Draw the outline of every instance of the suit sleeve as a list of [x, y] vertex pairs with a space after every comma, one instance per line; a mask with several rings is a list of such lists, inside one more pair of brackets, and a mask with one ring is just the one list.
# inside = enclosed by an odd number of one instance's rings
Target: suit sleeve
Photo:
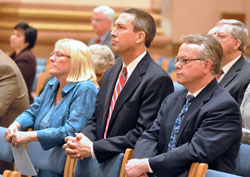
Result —
[[128, 131], [125, 135], [119, 136], [110, 137], [106, 139], [102, 139], [94, 142], [93, 144], [94, 152], [98, 161], [102, 162], [114, 156], [119, 153], [124, 152], [126, 148], [133, 148], [137, 139], [142, 135], [143, 131], [151, 127], [154, 120], [157, 116], [157, 113], [162, 102], [165, 97], [169, 94], [173, 92], [173, 85], [171, 79], [166, 75], [162, 75], [157, 77], [156, 77], [151, 80], [145, 85], [143, 90], [140, 102], [139, 110], [137, 115], [135, 128]]
[[17, 77], [13, 70], [9, 66], [5, 65], [4, 66], [0, 66], [0, 105], [0, 117], [4, 117], [4, 116], [13, 102], [16, 98], [18, 94], [17, 83]]
[[[160, 134], [160, 130], [164, 113], [163, 112], [163, 111], [166, 110], [167, 97], [163, 102], [157, 116], [157, 118], [153, 123], [153, 124], [150, 129], [147, 130], [143, 132], [142, 136], [138, 139], [135, 145], [133, 154], [132, 158], [147, 158], [155, 156], [159, 153], [158, 148], [159, 138]], [[151, 172], [146, 175], [151, 176]], [[151, 171], [152, 169], [150, 165]]]
[[167, 109], [166, 108], [166, 103], [165, 105], [166, 100], [167, 99], [165, 99], [162, 104], [157, 116], [157, 118], [153, 123], [153, 124], [150, 129], [147, 130], [143, 132], [142, 136], [137, 140], [134, 150], [133, 154], [133, 158], [150, 157], [154, 156], [158, 154], [158, 148], [157, 148], [159, 140], [160, 128], [161, 123], [163, 116], [163, 110]]
[[[149, 161], [150, 165], [156, 176], [164, 176], [164, 174], [170, 174], [174, 173], [172, 169], [185, 169], [193, 162], [201, 162], [210, 163], [223, 154], [236, 139], [240, 139], [241, 133], [241, 118], [239, 109], [235, 102], [226, 101], [218, 105], [211, 106], [211, 109], [208, 109], [202, 113], [202, 109], [200, 113], [204, 118], [201, 123], [199, 127], [195, 132], [190, 142], [188, 142], [170, 151], [149, 157]], [[145, 142], [149, 141], [144, 139]]]

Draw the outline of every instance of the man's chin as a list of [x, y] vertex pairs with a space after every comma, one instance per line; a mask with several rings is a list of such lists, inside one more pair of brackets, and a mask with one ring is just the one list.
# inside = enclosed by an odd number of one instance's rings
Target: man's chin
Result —
[[117, 53], [117, 47], [112, 45], [112, 50], [116, 55]]

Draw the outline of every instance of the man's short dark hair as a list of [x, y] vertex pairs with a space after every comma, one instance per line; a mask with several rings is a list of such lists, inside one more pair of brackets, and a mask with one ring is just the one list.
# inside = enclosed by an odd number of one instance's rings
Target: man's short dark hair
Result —
[[135, 18], [133, 22], [134, 28], [134, 32], [143, 31], [144, 31], [146, 35], [145, 38], [145, 45], [148, 49], [150, 47], [151, 43], [153, 40], [156, 34], [156, 24], [152, 16], [148, 13], [142, 10], [135, 8], [129, 8], [124, 10], [121, 12], [135, 15]]

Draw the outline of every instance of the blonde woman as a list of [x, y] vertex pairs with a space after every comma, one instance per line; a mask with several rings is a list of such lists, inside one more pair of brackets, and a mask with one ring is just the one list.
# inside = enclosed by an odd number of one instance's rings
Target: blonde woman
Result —
[[[42, 149], [47, 150], [57, 146], [61, 146], [64, 142], [64, 138], [68, 136], [73, 136], [82, 129], [89, 118], [91, 118], [94, 111], [95, 100], [98, 89], [96, 88], [97, 82], [88, 47], [83, 43], [79, 41], [71, 39], [63, 39], [56, 42], [54, 50], [50, 56], [51, 64], [49, 73], [55, 77], [49, 81], [42, 93], [29, 108], [18, 116], [5, 132], [5, 137], [6, 141], [17, 147], [22, 144], [28, 143], [32, 141], [39, 141]], [[38, 176], [62, 176], [62, 174], [54, 174], [42, 169], [38, 170]], [[35, 131], [26, 132], [27, 128], [31, 128]]]

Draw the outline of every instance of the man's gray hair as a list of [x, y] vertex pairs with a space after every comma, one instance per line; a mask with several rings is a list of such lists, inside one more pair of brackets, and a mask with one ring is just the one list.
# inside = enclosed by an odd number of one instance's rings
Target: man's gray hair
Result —
[[249, 35], [248, 30], [245, 25], [245, 24], [238, 20], [234, 19], [223, 19], [218, 22], [217, 22], [216, 26], [224, 25], [225, 24], [230, 25], [232, 26], [231, 35], [234, 37], [232, 38], [239, 39], [241, 42], [241, 44], [239, 48], [240, 51], [244, 52], [246, 48], [248, 43], [248, 39]]
[[96, 13], [103, 13], [106, 19], [111, 20], [113, 25], [115, 17], [115, 11], [113, 9], [106, 5], [101, 5], [103, 6], [99, 6], [93, 9], [93, 12]]
[[206, 60], [207, 59], [211, 59], [212, 63], [211, 72], [213, 75], [217, 75], [219, 73], [221, 66], [221, 60], [223, 56], [223, 51], [222, 47], [220, 43], [214, 36], [206, 34], [198, 34], [194, 35], [187, 35], [182, 37], [184, 43], [192, 44], [196, 44], [200, 46], [199, 54], [199, 58], [202, 59]]

